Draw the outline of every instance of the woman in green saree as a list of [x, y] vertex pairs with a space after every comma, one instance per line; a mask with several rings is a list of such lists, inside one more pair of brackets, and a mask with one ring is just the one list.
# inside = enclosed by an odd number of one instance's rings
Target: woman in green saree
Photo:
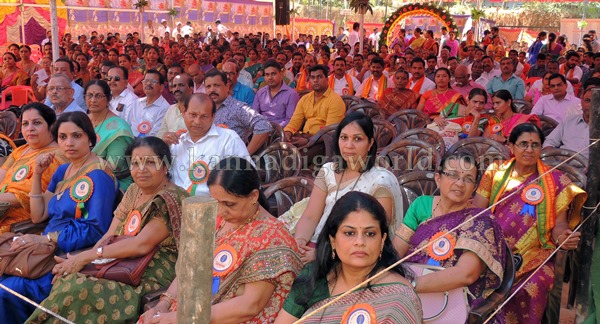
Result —
[[[143, 137], [135, 140], [125, 153], [132, 157], [131, 172], [134, 182], [125, 194], [115, 213], [109, 229], [93, 248], [73, 256], [69, 254], [66, 259], [57, 258], [57, 264], [52, 271], [55, 275], [52, 289], [49, 296], [40, 304], [77, 323], [118, 323], [131, 322], [139, 317], [141, 299], [143, 295], [168, 286], [175, 277], [175, 266], [181, 222], [181, 204], [183, 199], [188, 196], [187, 192], [169, 181], [167, 162], [173, 160], [169, 148], [163, 141], [155, 137]], [[92, 261], [105, 258], [126, 258], [143, 256], [153, 251], [158, 244], [159, 249], [144, 271], [140, 284], [136, 287], [119, 282], [87, 276], [78, 272]], [[26, 323], [51, 323], [58, 320], [39, 309], [32, 314]], [[131, 237], [126, 239], [100, 247], [101, 242], [113, 235]]]
[[84, 94], [89, 111], [88, 115], [94, 126], [95, 131], [97, 135], [97, 142], [92, 151], [97, 155], [108, 162], [115, 175], [119, 182], [120, 189], [125, 192], [133, 181], [130, 174], [129, 167], [124, 153], [126, 149], [133, 141], [133, 135], [131, 131], [131, 126], [124, 120], [113, 113], [108, 106], [111, 99], [111, 90], [107, 81], [94, 79], [90, 81], [85, 88]]

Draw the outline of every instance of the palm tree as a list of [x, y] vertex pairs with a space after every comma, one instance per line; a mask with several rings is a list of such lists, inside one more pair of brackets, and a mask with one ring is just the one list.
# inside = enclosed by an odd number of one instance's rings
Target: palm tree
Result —
[[369, 11], [373, 16], [373, 9], [369, 0], [351, 0], [349, 7], [353, 9], [355, 13], [359, 13], [359, 22], [360, 26], [359, 33], [359, 54], [363, 54], [364, 29], [363, 27], [364, 23], [364, 15]]

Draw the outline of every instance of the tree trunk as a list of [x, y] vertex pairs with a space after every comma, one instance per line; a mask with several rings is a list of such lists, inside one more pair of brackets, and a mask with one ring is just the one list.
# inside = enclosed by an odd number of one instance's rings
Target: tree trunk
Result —
[[364, 22], [364, 17], [366, 10], [364, 9], [360, 9], [359, 24], [360, 24], [359, 35], [359, 52], [362, 56], [363, 54], [363, 50], [364, 32], [364, 26], [363, 28]]

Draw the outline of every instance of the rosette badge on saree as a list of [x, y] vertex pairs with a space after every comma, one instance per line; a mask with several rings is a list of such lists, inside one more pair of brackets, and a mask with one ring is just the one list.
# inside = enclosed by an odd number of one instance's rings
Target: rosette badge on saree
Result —
[[93, 191], [93, 183], [91, 179], [87, 176], [83, 176], [76, 179], [75, 184], [71, 187], [70, 194], [71, 198], [77, 203], [75, 214], [75, 218], [78, 219], [82, 217], [86, 220], [88, 217], [88, 213], [85, 207], [84, 203], [89, 200], [92, 195]]

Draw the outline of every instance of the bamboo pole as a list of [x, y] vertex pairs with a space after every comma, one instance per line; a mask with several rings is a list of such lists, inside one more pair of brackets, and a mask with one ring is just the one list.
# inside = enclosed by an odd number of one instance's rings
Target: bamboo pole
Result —
[[212, 291], [214, 238], [214, 233], [217, 211], [217, 201], [208, 197], [189, 197], [184, 200], [178, 259], [176, 272], [179, 284], [177, 297], [178, 303], [177, 317], [178, 323], [210, 323]]
[[[579, 246], [576, 252], [579, 265], [577, 272], [578, 279], [575, 286], [576, 290], [577, 318], [578, 323], [582, 322], [587, 316], [590, 299], [589, 295], [591, 282], [590, 270], [592, 265], [592, 257], [598, 216], [596, 212], [591, 217], [588, 224], [582, 228], [582, 238]], [[596, 163], [589, 163], [587, 174], [587, 178], [586, 191], [588, 195], [583, 213], [583, 219], [589, 216], [593, 208], [597, 205], [600, 198], [598, 190], [600, 186], [600, 164]], [[596, 89], [592, 91], [592, 107], [590, 113], [589, 135], [591, 141], [600, 138], [600, 89]], [[597, 144], [589, 148], [589, 162], [600, 161], [600, 150]], [[595, 296], [596, 298], [600, 298], [600, 296]]]
[[21, 0], [20, 7], [19, 5], [20, 15], [21, 25], [21, 29], [22, 39], [21, 37], [22, 44], [27, 44], [26, 41], [25, 27], [24, 16], [24, 12], [23, 0]]
[[51, 29], [52, 39], [52, 49], [53, 63], [59, 58], [59, 45], [60, 41], [59, 32], [57, 12], [57, 7], [56, 0], [50, 0]]

